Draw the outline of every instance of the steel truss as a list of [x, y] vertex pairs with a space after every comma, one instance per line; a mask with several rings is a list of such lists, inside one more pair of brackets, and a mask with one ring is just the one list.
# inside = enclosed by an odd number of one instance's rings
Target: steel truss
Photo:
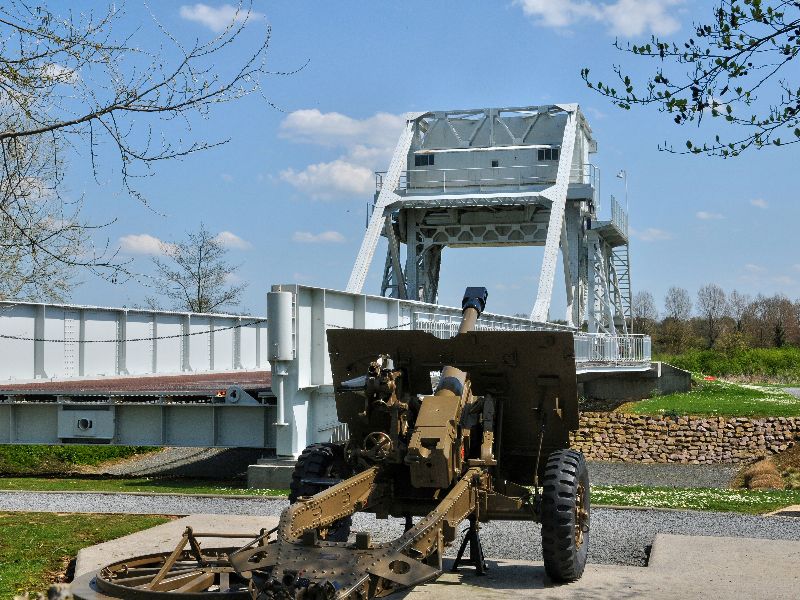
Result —
[[560, 251], [567, 299], [566, 320], [570, 326], [594, 333], [628, 334], [630, 315], [630, 278], [627, 218], [612, 199], [612, 220], [599, 221], [599, 176], [588, 157], [597, 149], [590, 127], [576, 104], [518, 107], [409, 114], [387, 172], [380, 175], [373, 211], [346, 291], [360, 293], [381, 235], [388, 240], [380, 294], [385, 296], [437, 304], [442, 251], [447, 247], [543, 246], [543, 258], [530, 320], [548, 322]]

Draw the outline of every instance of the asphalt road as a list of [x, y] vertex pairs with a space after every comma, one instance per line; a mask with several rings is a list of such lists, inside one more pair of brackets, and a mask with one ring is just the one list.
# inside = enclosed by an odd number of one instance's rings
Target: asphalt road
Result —
[[[595, 508], [592, 512], [589, 561], [593, 563], [642, 566], [646, 563], [649, 547], [657, 533], [734, 537], [800, 540], [800, 519], [788, 517], [766, 517], [714, 512]], [[286, 499], [197, 497], [191, 496], [65, 493], [0, 492], [0, 511], [75, 512], [184, 515], [201, 514], [278, 515], [287, 505]], [[480, 531], [487, 557], [525, 560], [541, 560], [539, 527], [536, 523], [516, 522], [491, 522]], [[390, 539], [402, 534], [402, 523], [398, 520], [380, 521], [369, 515], [356, 515], [353, 530], [370, 530], [375, 540]]]

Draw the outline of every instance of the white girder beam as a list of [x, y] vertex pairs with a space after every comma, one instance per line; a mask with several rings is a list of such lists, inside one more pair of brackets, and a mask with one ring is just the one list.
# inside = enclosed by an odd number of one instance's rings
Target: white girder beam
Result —
[[397, 144], [376, 203], [346, 288], [346, 292], [358, 293], [362, 291], [384, 223], [384, 209], [390, 204], [400, 199], [396, 192], [402, 172], [406, 169], [408, 152], [414, 136], [414, 120], [425, 113], [407, 113], [406, 118], [406, 124], [405, 129]]
[[530, 318], [537, 321], [547, 321], [551, 302], [554, 283], [568, 189], [572, 166], [578, 116], [578, 108], [576, 104], [558, 105], [567, 115], [560, 152], [558, 170], [555, 185], [544, 190], [541, 195], [551, 200], [550, 218], [540, 274], [538, 292]]

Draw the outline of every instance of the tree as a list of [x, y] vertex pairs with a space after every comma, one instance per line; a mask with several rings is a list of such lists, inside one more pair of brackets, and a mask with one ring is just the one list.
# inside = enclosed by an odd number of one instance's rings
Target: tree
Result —
[[675, 286], [669, 288], [665, 297], [665, 319], [672, 319], [676, 321], [687, 321], [691, 315], [692, 307], [692, 301], [686, 289]]
[[654, 325], [658, 318], [658, 313], [653, 296], [649, 291], [642, 291], [637, 293], [633, 296], [631, 309], [634, 332], [651, 333]]
[[690, 338], [688, 323], [692, 309], [692, 302], [688, 292], [683, 287], [671, 286], [665, 295], [664, 308], [664, 319], [662, 324], [661, 341], [668, 351], [679, 352], [684, 350]]
[[257, 20], [250, 3], [240, 4], [224, 30], [207, 40], [186, 43], [165, 28], [151, 12], [149, 19], [126, 20], [124, 10], [114, 3], [100, 10], [60, 14], [22, 0], [9, 0], [0, 7], [0, 168], [0, 271], [4, 276], [0, 291], [4, 296], [29, 295], [60, 299], [68, 294], [71, 278], [54, 274], [86, 268], [113, 281], [128, 272], [109, 249], [94, 250], [85, 244], [92, 226], [80, 218], [81, 201], [64, 195], [63, 184], [66, 169], [76, 170], [67, 158], [82, 160], [93, 177], [106, 186], [109, 173], [119, 173], [123, 191], [147, 204], [136, 183], [161, 163], [223, 144], [228, 140], [203, 140], [196, 132], [197, 121], [211, 116], [215, 107], [259, 91], [270, 34], [267, 23], [244, 60], [228, 56], [233, 48], [239, 48], [244, 27]]
[[773, 144], [778, 146], [800, 142], [800, 79], [790, 65], [800, 53], [800, 2], [793, 0], [719, 0], [713, 9], [712, 18], [694, 25], [692, 35], [683, 42], [670, 42], [653, 36], [648, 43], [623, 45], [615, 41], [617, 49], [635, 56], [656, 59], [659, 65], [644, 84], [638, 84], [617, 65], [613, 70], [620, 83], [610, 85], [589, 80], [589, 68], [582, 69], [582, 76], [588, 85], [623, 109], [630, 109], [633, 105], [654, 106], [681, 126], [695, 121], [699, 125], [708, 115], [724, 127], [704, 141], [687, 141], [683, 152], [727, 157], [735, 156], [748, 149]]
[[[217, 312], [227, 307], [232, 307], [240, 303], [242, 293], [247, 287], [247, 283], [236, 283], [236, 273], [241, 265], [232, 265], [225, 260], [227, 249], [202, 224], [197, 232], [188, 233], [185, 241], [174, 243], [162, 243], [162, 252], [165, 258], [154, 257], [152, 260], [158, 275], [165, 285], [159, 288], [161, 294], [172, 301], [174, 309], [195, 312]], [[148, 300], [151, 305], [158, 305], [154, 300]]]
[[717, 284], [709, 284], [702, 287], [698, 290], [697, 301], [698, 312], [705, 322], [705, 329], [709, 347], [713, 347], [720, 332], [720, 327], [722, 319], [727, 315], [727, 302], [725, 292]]
[[776, 347], [781, 348], [787, 343], [789, 336], [795, 336], [798, 328], [797, 317], [793, 303], [785, 296], [781, 294], [777, 294], [773, 296], [762, 300], [763, 304], [762, 313], [772, 334], [772, 344]]
[[43, 136], [26, 140], [11, 139], [0, 142], [0, 230], [0, 299], [10, 299], [64, 301], [68, 296], [75, 274], [69, 263], [78, 261], [78, 257], [88, 251], [86, 236], [89, 226], [79, 221], [80, 202], [65, 203], [60, 200], [55, 190], [59, 156], [52, 139]]
[[744, 330], [744, 321], [746, 317], [750, 312], [751, 298], [749, 295], [740, 293], [736, 290], [733, 290], [728, 297], [728, 305], [731, 316], [735, 323], [736, 331], [740, 333]]

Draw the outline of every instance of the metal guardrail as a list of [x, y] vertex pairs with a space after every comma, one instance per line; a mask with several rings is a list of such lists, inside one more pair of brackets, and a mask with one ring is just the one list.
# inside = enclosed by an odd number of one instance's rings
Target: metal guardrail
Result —
[[166, 374], [267, 368], [267, 325], [265, 317], [197, 313], [12, 301], [0, 301], [0, 381], [19, 381], [39, 379], [129, 375]]
[[[576, 363], [583, 365], [601, 364], [609, 367], [620, 366], [646, 366], [651, 362], [651, 340], [648, 336], [637, 334], [613, 336], [615, 335], [575, 332], [574, 337]], [[567, 326], [548, 323], [536, 323], [526, 319], [509, 317], [501, 319], [480, 319], [475, 329], [479, 331], [575, 331]], [[446, 315], [430, 313], [414, 313], [411, 325], [412, 329], [425, 331], [441, 338], [448, 338], [457, 334], [460, 321], [460, 315]]]
[[[478, 321], [475, 328], [476, 331], [551, 331], [555, 330], [568, 331], [574, 331], [570, 327], [558, 324], [538, 323], [519, 317], [500, 317], [483, 315]], [[461, 314], [445, 314], [422, 312], [414, 312], [412, 318], [411, 329], [426, 331], [440, 338], [450, 338], [457, 334], [461, 320]]]
[[[558, 163], [538, 163], [530, 165], [515, 165], [492, 167], [442, 168], [436, 169], [409, 169], [401, 172], [397, 193], [403, 194], [414, 192], [440, 192], [444, 193], [465, 188], [481, 191], [487, 188], [505, 187], [510, 186], [520, 189], [527, 186], [546, 185], [554, 185]], [[588, 163], [571, 169], [570, 183], [585, 184], [593, 186], [599, 199], [600, 171], [595, 165]], [[380, 192], [383, 187], [384, 172], [376, 172], [376, 192]]]
[[614, 225], [627, 236], [628, 234], [628, 216], [626, 212], [616, 199], [612, 195], [611, 200], [611, 220], [613, 225]]
[[610, 367], [617, 366], [649, 364], [651, 360], [651, 337], [640, 334], [619, 335], [578, 333], [575, 336], [575, 349], [576, 363], [601, 363]]

